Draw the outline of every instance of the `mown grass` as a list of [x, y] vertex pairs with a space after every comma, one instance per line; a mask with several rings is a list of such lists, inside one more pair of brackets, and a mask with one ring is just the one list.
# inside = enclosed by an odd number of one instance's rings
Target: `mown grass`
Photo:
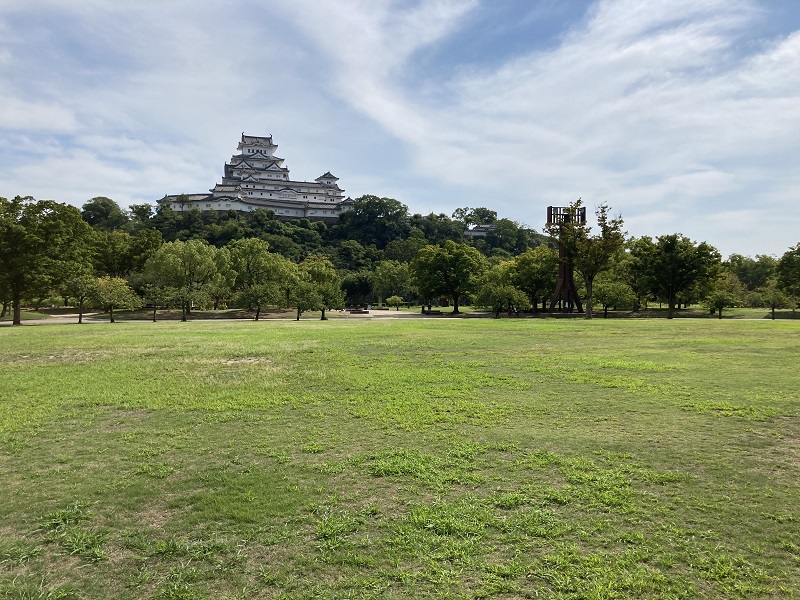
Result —
[[786, 598], [800, 590], [800, 436], [797, 374], [800, 334], [793, 322], [445, 319], [306, 322], [166, 323], [3, 328], [0, 337], [0, 598]]

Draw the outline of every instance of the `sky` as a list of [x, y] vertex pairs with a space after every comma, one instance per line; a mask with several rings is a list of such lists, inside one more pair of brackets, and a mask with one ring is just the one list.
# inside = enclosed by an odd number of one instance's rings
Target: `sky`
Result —
[[108, 196], [123, 205], [155, 202], [166, 194], [206, 192], [221, 180], [224, 163], [235, 153], [241, 133], [272, 136], [293, 179], [310, 181], [330, 170], [351, 198], [368, 194], [399, 199], [413, 213], [451, 213], [458, 207], [483, 207], [540, 231], [549, 205], [565, 206], [581, 197], [590, 210], [604, 203], [623, 218], [629, 236], [680, 234], [715, 245], [722, 254], [780, 255], [800, 241], [800, 0], [293, 0], [285, 3], [262, 0], [0, 0], [0, 197], [29, 196], [80, 205], [96, 196]]

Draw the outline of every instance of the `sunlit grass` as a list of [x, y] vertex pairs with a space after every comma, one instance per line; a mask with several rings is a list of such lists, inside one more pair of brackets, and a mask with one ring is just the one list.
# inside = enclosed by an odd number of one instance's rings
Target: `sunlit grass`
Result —
[[799, 514], [800, 434], [796, 377], [800, 336], [795, 322], [710, 321], [421, 319], [415, 320], [123, 324], [83, 327], [54, 325], [0, 330], [0, 597], [19, 598], [453, 598], [476, 597], [602, 598], [787, 597], [800, 586]]

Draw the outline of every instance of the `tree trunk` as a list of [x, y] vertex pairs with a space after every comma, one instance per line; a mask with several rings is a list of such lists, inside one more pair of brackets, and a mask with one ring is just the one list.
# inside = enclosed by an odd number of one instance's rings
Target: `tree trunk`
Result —
[[84, 299], [80, 298], [78, 303], [79, 313], [79, 319], [77, 323], [82, 324], [83, 313]]
[[322, 307], [321, 314], [321, 320], [327, 320], [326, 316], [325, 315], [325, 307]]
[[156, 317], [157, 305], [154, 304], [152, 320], [152, 322], [156, 323]]
[[0, 308], [0, 319], [1, 319], [6, 316], [8, 305], [8, 301], [3, 299], [2, 304], [2, 308]]
[[672, 320], [673, 316], [674, 304], [675, 300], [674, 296], [670, 296], [668, 299], [668, 307], [667, 318]]
[[453, 303], [454, 307], [452, 313], [453, 314], [459, 314], [459, 295], [454, 293], [453, 296]]
[[722, 314], [723, 310], [721, 306], [719, 309], [718, 319], [722, 319]]
[[775, 308], [774, 304], [771, 308], [771, 316], [772, 320], [775, 320]]
[[13, 312], [12, 325], [21, 325], [21, 292], [15, 291], [13, 294], [12, 302]]
[[219, 298], [215, 298], [213, 308], [214, 311], [218, 310], [219, 302]]
[[259, 321], [260, 313], [260, 305], [258, 305], [256, 310], [255, 321]]
[[186, 323], [187, 319], [187, 304], [186, 302], [182, 302], [182, 314], [181, 321]]
[[587, 295], [585, 313], [585, 318], [591, 320], [593, 316], [593, 295], [592, 291], [593, 287], [593, 279], [584, 278], [585, 283], [587, 291]]
[[604, 305], [604, 318], [607, 318], [608, 312], [608, 306], [606, 305]]
[[299, 321], [300, 319], [301, 314], [301, 310], [299, 307], [297, 308], [296, 321]]
[[113, 312], [113, 305], [110, 305], [109, 308], [110, 319], [110, 323], [115, 323]]

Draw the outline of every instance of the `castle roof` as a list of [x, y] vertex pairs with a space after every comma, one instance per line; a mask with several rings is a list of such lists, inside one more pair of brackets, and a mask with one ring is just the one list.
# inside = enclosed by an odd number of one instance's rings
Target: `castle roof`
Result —
[[252, 136], [246, 135], [242, 131], [241, 141], [243, 144], [260, 145], [274, 146], [273, 140], [271, 135], [267, 136]]

